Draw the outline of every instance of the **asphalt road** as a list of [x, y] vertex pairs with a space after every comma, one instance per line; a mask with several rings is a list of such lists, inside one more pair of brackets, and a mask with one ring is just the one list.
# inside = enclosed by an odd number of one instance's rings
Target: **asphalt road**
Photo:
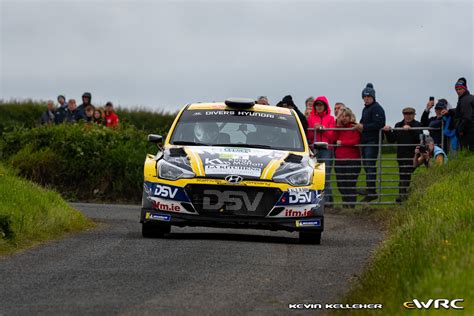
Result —
[[[295, 311], [287, 309], [289, 303], [338, 303], [347, 289], [351, 278], [358, 274], [383, 236], [373, 225], [353, 216], [326, 214], [322, 245], [299, 245], [296, 233], [204, 228], [174, 228], [167, 239], [142, 239], [139, 220], [139, 206], [87, 204], [72, 205], [100, 223], [98, 228], [39, 246], [17, 254], [0, 258], [0, 315], [82, 315], [86, 314], [139, 315], [200, 315], [287, 314]], [[314, 309], [303, 313], [314, 313]]]

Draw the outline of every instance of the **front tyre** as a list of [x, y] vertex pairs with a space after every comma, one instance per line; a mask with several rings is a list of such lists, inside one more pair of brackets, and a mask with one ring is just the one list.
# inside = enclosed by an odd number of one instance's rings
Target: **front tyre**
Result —
[[315, 244], [319, 245], [321, 242], [322, 231], [300, 231], [299, 234], [299, 239], [300, 243], [305, 244]]
[[142, 236], [145, 238], [163, 238], [165, 234], [170, 233], [171, 229], [171, 225], [167, 224], [142, 223]]

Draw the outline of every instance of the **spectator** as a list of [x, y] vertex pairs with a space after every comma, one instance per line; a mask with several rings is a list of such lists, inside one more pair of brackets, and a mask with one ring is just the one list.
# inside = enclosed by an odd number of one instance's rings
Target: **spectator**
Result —
[[443, 122], [444, 128], [443, 126], [444, 143], [446, 148], [445, 151], [446, 153], [451, 152], [455, 152], [459, 150], [459, 143], [456, 135], [455, 120], [455, 110], [451, 106], [446, 99], [439, 99], [438, 103], [439, 102], [445, 103], [447, 106], [447, 110], [442, 110], [441, 115], [442, 113]]
[[78, 110], [75, 99], [69, 99], [68, 102], [68, 110], [66, 113], [65, 122], [73, 124], [81, 121], [85, 121], [86, 119], [84, 114]]
[[86, 122], [91, 122], [93, 121], [95, 108], [91, 105], [88, 105], [85, 109], [85, 114]]
[[[433, 100], [428, 101], [427, 105], [422, 115], [421, 120], [421, 126], [426, 127], [433, 128], [437, 128], [440, 130], [429, 130], [430, 135], [434, 140], [436, 144], [442, 144], [442, 133], [441, 129], [443, 125], [443, 114], [448, 114], [447, 107], [447, 101], [443, 99], [439, 99], [435, 106]], [[429, 117], [430, 110], [434, 107], [435, 111], [435, 116]], [[445, 144], [444, 148], [447, 149], [447, 144]]]
[[305, 102], [305, 110], [304, 114], [307, 119], [308, 119], [310, 115], [313, 110], [314, 98], [312, 97], [308, 97]]
[[[336, 147], [335, 152], [336, 161], [335, 162], [335, 168], [338, 188], [341, 193], [344, 204], [351, 208], [355, 206], [357, 192], [356, 190], [357, 180], [361, 169], [360, 154], [360, 149], [354, 146], [359, 144], [361, 135], [359, 131], [354, 129], [355, 130], [342, 130], [334, 132], [334, 139], [338, 147]], [[345, 107], [339, 110], [340, 121], [340, 125], [336, 126], [339, 128], [353, 128], [356, 124], [356, 118], [352, 111], [348, 108]]]
[[445, 152], [439, 147], [434, 144], [433, 138], [429, 136], [423, 137], [422, 144], [416, 147], [415, 151], [415, 155], [413, 159], [413, 165], [416, 169], [419, 165], [423, 164], [427, 167], [430, 167], [434, 165], [439, 165], [447, 163], [448, 158]]
[[67, 106], [66, 99], [64, 95], [59, 95], [57, 98], [58, 104], [59, 102], [59, 107], [67, 108]]
[[385, 126], [385, 113], [381, 105], [376, 100], [375, 95], [375, 91], [372, 84], [368, 83], [362, 92], [362, 96], [365, 106], [362, 112], [362, 116], [359, 124], [355, 127], [362, 133], [361, 138], [361, 144], [365, 145], [362, 149], [363, 166], [365, 167], [367, 190], [362, 192], [365, 196], [362, 202], [368, 202], [377, 199], [376, 184], [376, 160], [379, 154], [377, 145], [379, 142], [379, 130]]
[[342, 123], [340, 122], [338, 122], [341, 109], [346, 108], [344, 103], [340, 102], [336, 102], [334, 108], [334, 114], [336, 121], [336, 125], [342, 125]]
[[119, 123], [119, 119], [117, 115], [114, 111], [112, 101], [111, 103], [110, 101], [106, 103], [105, 110], [105, 117], [106, 127], [117, 127]]
[[308, 127], [307, 119], [306, 118], [297, 107], [293, 100], [291, 95], [287, 95], [276, 105], [279, 107], [283, 107], [295, 110], [300, 120], [303, 127], [304, 131], [307, 131]]
[[467, 149], [470, 151], [474, 152], [474, 96], [470, 94], [467, 88], [467, 82], [465, 78], [459, 78], [455, 85], [455, 89], [458, 96], [458, 100], [456, 109], [455, 113], [456, 123], [456, 130], [461, 149]]
[[257, 100], [257, 102], [255, 103], [262, 105], [269, 105], [269, 102], [267, 97], [265, 96], [260, 96]]
[[88, 105], [93, 105], [91, 104], [91, 100], [92, 98], [91, 93], [88, 92], [84, 92], [82, 96], [82, 101], [83, 103], [79, 106], [77, 108], [78, 112], [79, 110], [85, 117], [85, 110]]
[[[411, 175], [414, 171], [413, 164], [413, 157], [416, 146], [420, 141], [420, 134], [423, 133], [421, 129], [415, 130], [411, 128], [421, 127], [421, 123], [415, 120], [416, 110], [411, 107], [403, 108], [403, 120], [395, 124], [395, 128], [402, 128], [405, 130], [394, 130], [388, 125], [383, 128], [388, 141], [394, 143], [394, 142], [402, 146], [397, 146], [397, 160], [399, 168], [399, 198], [396, 199], [397, 204], [406, 199], [409, 185], [411, 180]], [[413, 144], [413, 146], [403, 146], [408, 144]]]
[[94, 112], [94, 115], [93, 122], [98, 125], [104, 125], [105, 127], [105, 121], [104, 117], [105, 117], [102, 109], [98, 108], [96, 108]]
[[59, 102], [59, 106], [56, 110], [55, 115], [55, 123], [57, 124], [62, 123], [65, 119], [67, 111], [68, 105], [66, 101], [66, 99], [64, 95], [59, 95], [57, 98], [58, 104]]
[[[331, 114], [331, 110], [327, 98], [324, 96], [320, 96], [316, 98], [313, 106], [313, 110], [308, 120], [308, 125], [312, 130], [308, 130], [307, 137], [310, 144], [312, 145], [315, 140], [319, 142], [326, 142], [333, 145], [334, 131], [328, 131], [323, 129], [328, 128], [335, 128], [335, 122], [334, 118]], [[316, 156], [319, 162], [325, 163], [326, 175], [326, 186], [325, 190], [326, 194], [326, 202], [332, 203], [333, 200], [330, 182], [332, 163], [334, 159], [334, 153], [331, 145], [327, 149], [323, 149], [318, 151]]]
[[54, 106], [55, 108], [54, 101], [50, 100], [48, 100], [47, 103], [47, 110], [41, 114], [41, 124], [46, 124], [50, 125], [54, 123], [55, 123], [55, 113]]

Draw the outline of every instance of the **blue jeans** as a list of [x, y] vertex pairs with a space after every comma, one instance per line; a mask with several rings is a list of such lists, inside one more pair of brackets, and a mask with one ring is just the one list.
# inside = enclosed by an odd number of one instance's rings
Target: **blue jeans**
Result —
[[331, 170], [333, 165], [334, 153], [332, 149], [324, 149], [319, 151], [318, 151], [316, 155], [317, 161], [321, 163], [325, 163], [325, 179], [326, 183], [325, 186], [325, 201], [328, 202], [333, 202], [332, 192], [331, 187], [331, 183], [329, 182], [331, 178]]
[[[376, 170], [377, 172], [376, 165], [376, 158], [378, 158], [378, 146], [369, 146], [367, 147], [362, 147], [361, 152], [363, 159], [371, 159], [369, 160], [363, 160], [363, 166], [365, 170], [366, 174], [366, 182], [369, 193], [376, 193], [376, 177], [377, 179]], [[366, 143], [370, 145], [376, 144], [375, 142]]]

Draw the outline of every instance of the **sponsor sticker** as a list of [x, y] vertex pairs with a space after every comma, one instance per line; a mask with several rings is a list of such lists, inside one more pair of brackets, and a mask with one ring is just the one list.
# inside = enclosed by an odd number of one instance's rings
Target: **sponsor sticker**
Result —
[[296, 227], [320, 227], [321, 225], [321, 221], [318, 219], [314, 220], [307, 220], [309, 221], [300, 220], [296, 221]]
[[147, 211], [145, 218], [151, 220], [166, 221], [170, 221], [171, 219], [171, 215], [160, 214], [156, 214], [148, 212]]
[[241, 148], [224, 148], [224, 152], [241, 153], [250, 153], [251, 151], [251, 149]]
[[313, 215], [313, 212], [309, 209], [305, 209], [301, 210], [297, 209], [285, 209], [284, 212], [284, 216], [287, 217], [305, 217]]
[[177, 212], [181, 212], [182, 208], [178, 203], [170, 203], [162, 201], [161, 201], [157, 199], [152, 201], [153, 205], [153, 209], [159, 210], [162, 211]]
[[320, 191], [316, 190], [310, 190], [303, 188], [299, 190], [295, 188], [293, 189], [289, 190], [283, 194], [277, 205], [281, 206], [282, 205], [304, 205], [311, 204], [313, 208], [319, 206], [322, 199], [322, 195]]
[[145, 191], [150, 199], [152, 197], [157, 197], [171, 200], [189, 202], [189, 199], [186, 194], [184, 189], [181, 187], [167, 185], [159, 183], [145, 182], [144, 187]]
[[213, 111], [205, 111], [205, 115], [208, 116], [216, 116], [229, 115], [236, 116], [253, 117], [257, 117], [274, 119], [276, 114], [259, 112], [232, 110], [215, 110]]
[[307, 192], [311, 190], [308, 188], [288, 188], [288, 192]]
[[261, 173], [261, 168], [257, 168], [242, 166], [215, 165], [208, 165], [206, 166], [205, 167], [205, 174], [210, 175], [235, 174], [244, 176], [259, 177], [260, 177]]

